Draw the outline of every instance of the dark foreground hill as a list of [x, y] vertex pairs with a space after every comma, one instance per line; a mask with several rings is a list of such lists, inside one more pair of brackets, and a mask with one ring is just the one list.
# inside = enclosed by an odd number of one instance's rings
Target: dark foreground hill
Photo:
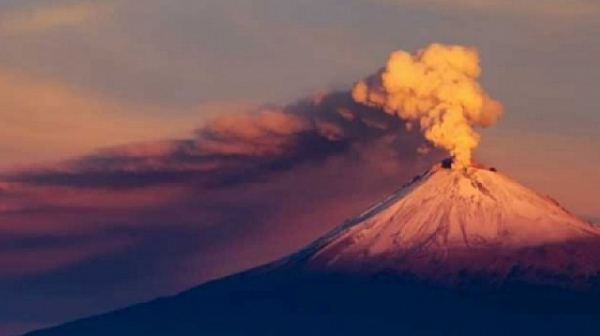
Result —
[[161, 299], [108, 314], [79, 321], [44, 331], [27, 334], [31, 336], [102, 336], [125, 335], [153, 336], [230, 335], [493, 335], [600, 335], [600, 294], [582, 293], [549, 287], [514, 283], [495, 289], [473, 289], [481, 285], [476, 278], [472, 280], [473, 287], [469, 290], [450, 289], [388, 274], [381, 274], [371, 278], [350, 277], [346, 275], [321, 275], [291, 270], [281, 270], [275, 273], [244, 274], [209, 283], [173, 297]]

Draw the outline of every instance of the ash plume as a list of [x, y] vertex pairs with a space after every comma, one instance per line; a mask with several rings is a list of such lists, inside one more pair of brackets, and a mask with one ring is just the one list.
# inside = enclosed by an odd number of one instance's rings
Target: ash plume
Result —
[[418, 124], [425, 137], [437, 147], [445, 149], [454, 157], [456, 167], [461, 168], [470, 165], [472, 152], [479, 144], [480, 136], [473, 128], [477, 126], [484, 127], [492, 126], [503, 113], [503, 106], [487, 94], [478, 81], [481, 71], [478, 52], [474, 49], [438, 44], [433, 44], [413, 54], [403, 51], [393, 52], [385, 68], [376, 74], [357, 83], [352, 91], [355, 101], [369, 106], [383, 108], [387, 113], [398, 116], [402, 119], [408, 121], [407, 127], [411, 128], [413, 122]]

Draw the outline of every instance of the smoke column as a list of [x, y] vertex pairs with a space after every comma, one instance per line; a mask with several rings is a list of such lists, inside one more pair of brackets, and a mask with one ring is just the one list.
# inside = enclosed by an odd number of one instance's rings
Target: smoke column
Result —
[[479, 55], [476, 50], [459, 46], [450, 46], [438, 44], [433, 44], [413, 55], [404, 51], [397, 51], [392, 54], [385, 68], [378, 73], [357, 83], [354, 88], [352, 94], [355, 101], [369, 106], [382, 108], [388, 113], [409, 121], [406, 127], [412, 127], [412, 122], [418, 123], [426, 138], [437, 147], [445, 149], [454, 157], [454, 167], [461, 168], [470, 166], [472, 151], [479, 145], [480, 135], [472, 128], [476, 126], [485, 127], [493, 126], [503, 112], [503, 106], [487, 94], [478, 82], [481, 72]]

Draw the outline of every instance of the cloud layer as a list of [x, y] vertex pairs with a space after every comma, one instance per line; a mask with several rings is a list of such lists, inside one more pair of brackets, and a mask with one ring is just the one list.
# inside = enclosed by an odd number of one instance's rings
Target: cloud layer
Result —
[[468, 10], [487, 14], [500, 15], [505, 15], [554, 18], [575, 19], [600, 17], [600, 4], [593, 0], [488, 0], [380, 0], [361, 0], [366, 2], [390, 5], [405, 5], [415, 7], [434, 9], [444, 8], [454, 10]]
[[102, 19], [102, 17], [110, 15], [115, 10], [115, 4], [104, 1], [82, 1], [65, 4], [49, 5], [41, 7], [33, 5], [21, 8], [2, 14], [0, 18], [0, 35], [7, 35], [24, 34], [46, 32], [49, 30], [59, 28], [71, 28], [85, 24], [89, 24], [91, 21]]

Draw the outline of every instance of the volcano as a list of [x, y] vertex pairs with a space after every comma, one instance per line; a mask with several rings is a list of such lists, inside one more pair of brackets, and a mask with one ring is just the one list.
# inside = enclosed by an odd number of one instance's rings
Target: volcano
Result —
[[553, 335], [600, 335], [600, 229], [576, 217], [550, 198], [538, 194], [492, 168], [477, 164], [464, 168], [453, 168], [450, 159], [420, 175], [384, 200], [292, 255], [248, 271], [202, 285], [180, 294], [27, 335], [33, 336], [112, 335], [362, 335], [380, 334], [411, 335], [527, 335], [545, 333]]
[[464, 274], [485, 274], [490, 281], [501, 282], [519, 273], [523, 280], [544, 284], [571, 287], [587, 287], [586, 281], [600, 270], [600, 229], [574, 216], [549, 197], [544, 197], [491, 168], [480, 166], [453, 170], [447, 162], [434, 167], [386, 199], [356, 218], [349, 221], [286, 261], [314, 270], [327, 271], [335, 270], [358, 274], [370, 274], [386, 271], [410, 274], [439, 283], [456, 284]]

